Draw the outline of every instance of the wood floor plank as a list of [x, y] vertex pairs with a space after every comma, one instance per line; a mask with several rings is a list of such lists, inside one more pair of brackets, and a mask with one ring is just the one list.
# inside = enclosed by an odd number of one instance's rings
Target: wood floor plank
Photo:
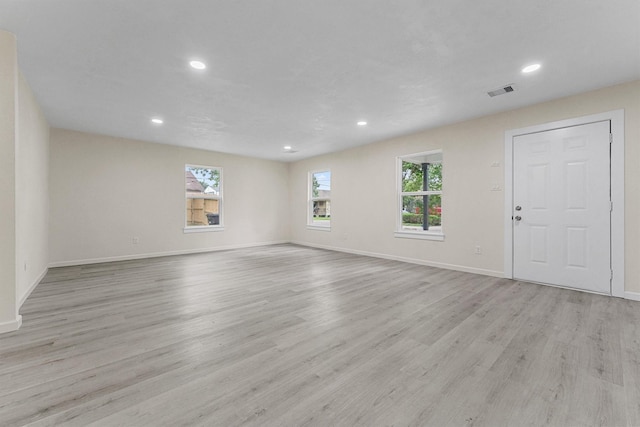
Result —
[[640, 425], [640, 303], [497, 278], [285, 244], [273, 246], [51, 269], [22, 307], [23, 328], [0, 336], [0, 426], [168, 426], [183, 425], [230, 426], [301, 425], [370, 426], [525, 426]]

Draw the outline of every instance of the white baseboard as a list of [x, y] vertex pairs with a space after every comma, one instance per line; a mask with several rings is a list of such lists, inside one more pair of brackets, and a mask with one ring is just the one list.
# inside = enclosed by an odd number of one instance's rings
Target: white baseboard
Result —
[[22, 318], [19, 314], [16, 319], [12, 321], [0, 323], [0, 334], [10, 332], [16, 331], [17, 330], [21, 327], [22, 323]]
[[273, 241], [271, 242], [264, 242], [225, 246], [210, 248], [204, 248], [183, 250], [136, 254], [108, 257], [85, 259], [66, 261], [58, 261], [49, 263], [49, 268], [75, 266], [101, 263], [142, 259], [169, 256], [211, 252], [255, 247], [290, 243], [287, 241]]
[[27, 290], [19, 299], [18, 309], [22, 307], [22, 306], [26, 300], [35, 289], [45, 276], [48, 272], [48, 268], [45, 268], [44, 270], [38, 277], [30, 286]]
[[290, 243], [299, 245], [347, 253], [358, 255], [367, 256], [410, 263], [415, 264], [451, 270], [459, 271], [476, 274], [501, 278], [504, 278], [504, 272], [470, 267], [458, 265], [443, 263], [428, 261], [385, 254], [350, 249], [330, 246], [312, 244], [304, 242], [293, 241]]
[[625, 291], [624, 296], [625, 300], [626, 299], [637, 301], [640, 301], [640, 293], [637, 292]]

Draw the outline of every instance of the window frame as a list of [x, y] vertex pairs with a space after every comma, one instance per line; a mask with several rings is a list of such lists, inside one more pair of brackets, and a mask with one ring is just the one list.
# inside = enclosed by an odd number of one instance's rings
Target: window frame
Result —
[[[184, 217], [183, 224], [183, 233], [189, 233], [224, 231], [223, 212], [223, 168], [219, 166], [209, 166], [187, 163], [183, 166], [183, 184], [184, 198], [183, 213]], [[189, 194], [186, 190], [187, 179], [185, 174], [187, 168], [213, 169], [217, 170], [219, 175], [218, 190], [218, 194], [199, 194], [189, 196]], [[215, 225], [203, 225], [189, 226], [188, 223], [186, 202], [190, 199], [218, 200], [218, 206], [219, 224]]]
[[331, 203], [331, 197], [313, 197], [313, 178], [316, 174], [323, 173], [329, 173], [330, 177], [329, 191], [331, 191], [332, 183], [332, 176], [331, 169], [327, 168], [308, 171], [308, 180], [307, 187], [308, 191], [307, 206], [307, 228], [311, 230], [326, 231], [331, 231], [331, 214], [329, 214], [329, 220], [327, 225], [314, 223], [313, 218], [313, 203], [319, 201], [325, 201]]
[[396, 157], [396, 224], [394, 237], [399, 238], [421, 239], [439, 241], [444, 241], [444, 229], [442, 223], [437, 229], [419, 230], [413, 230], [403, 229], [403, 197], [408, 196], [423, 196], [440, 195], [442, 204], [444, 194], [443, 190], [433, 190], [406, 192], [403, 191], [403, 162], [410, 158], [433, 156], [439, 155], [442, 158], [437, 162], [432, 163], [440, 163], [444, 165], [444, 158], [442, 149], [433, 150], [409, 154]]

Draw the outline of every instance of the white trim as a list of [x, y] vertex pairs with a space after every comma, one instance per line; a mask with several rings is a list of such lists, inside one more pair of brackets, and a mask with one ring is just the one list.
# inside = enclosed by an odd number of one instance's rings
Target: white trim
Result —
[[246, 248], [282, 244], [290, 243], [287, 241], [274, 241], [270, 242], [264, 242], [245, 244], [233, 245], [210, 248], [206, 248], [182, 250], [128, 255], [87, 259], [66, 261], [49, 262], [49, 268], [63, 267], [84, 265], [110, 262], [136, 260], [141, 259], [180, 255], [194, 254]]
[[5, 333], [12, 332], [17, 330], [21, 327], [22, 323], [22, 316], [18, 315], [16, 319], [16, 320], [11, 321], [2, 323], [0, 323], [0, 334]]
[[626, 291], [624, 293], [624, 298], [629, 300], [640, 301], [640, 292], [636, 292]]
[[440, 190], [430, 190], [428, 191], [405, 192], [401, 192], [402, 196], [418, 196], [429, 195], [427, 196], [434, 195], [442, 195], [442, 191]]
[[417, 239], [439, 241], [444, 241], [444, 234], [440, 233], [425, 231], [394, 231], [394, 237], [399, 238]]
[[592, 123], [610, 120], [613, 139], [611, 146], [611, 196], [614, 208], [611, 214], [611, 267], [614, 273], [611, 285], [611, 296], [626, 298], [627, 294], [624, 290], [624, 185], [624, 110], [621, 109], [602, 113], [537, 125], [519, 129], [513, 129], [505, 132], [505, 192], [504, 221], [504, 277], [513, 279], [513, 245], [512, 226], [513, 184], [513, 138], [517, 136]]
[[612, 280], [612, 296], [619, 297], [625, 297], [625, 193], [625, 180], [624, 173], [625, 161], [624, 157], [625, 145], [625, 136], [624, 109], [609, 112], [611, 123], [611, 131], [613, 139], [611, 146], [611, 185], [613, 208], [611, 215], [611, 267], [614, 273]]
[[223, 231], [226, 229], [222, 226], [214, 225], [210, 226], [194, 226], [184, 227], [182, 232], [186, 234], [190, 233], [211, 232]]
[[331, 226], [329, 225], [325, 226], [319, 225], [308, 225], [305, 227], [309, 230], [322, 231], [330, 232], [331, 230]]
[[48, 271], [48, 268], [45, 268], [44, 270], [38, 277], [31, 285], [23, 295], [19, 298], [18, 307], [20, 309], [26, 300], [39, 284], [46, 275]]
[[412, 258], [403, 257], [385, 254], [350, 249], [330, 246], [313, 244], [305, 242], [291, 241], [292, 244], [334, 251], [372, 257], [397, 261], [445, 269], [501, 278], [503, 277], [503, 272], [469, 267], [458, 265], [435, 262]]

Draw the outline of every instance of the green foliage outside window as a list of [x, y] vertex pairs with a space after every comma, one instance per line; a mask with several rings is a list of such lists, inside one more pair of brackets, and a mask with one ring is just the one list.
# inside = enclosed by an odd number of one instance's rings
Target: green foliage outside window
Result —
[[[428, 165], [427, 170], [427, 188], [424, 188], [424, 174], [422, 165], [410, 162], [402, 161], [402, 192], [408, 192], [431, 191], [442, 191], [442, 163], [433, 163]], [[423, 219], [424, 205], [423, 197], [415, 196], [405, 196], [403, 199], [403, 224], [422, 224]], [[437, 226], [441, 225], [441, 195], [433, 195], [428, 197], [428, 220], [430, 226]]]

